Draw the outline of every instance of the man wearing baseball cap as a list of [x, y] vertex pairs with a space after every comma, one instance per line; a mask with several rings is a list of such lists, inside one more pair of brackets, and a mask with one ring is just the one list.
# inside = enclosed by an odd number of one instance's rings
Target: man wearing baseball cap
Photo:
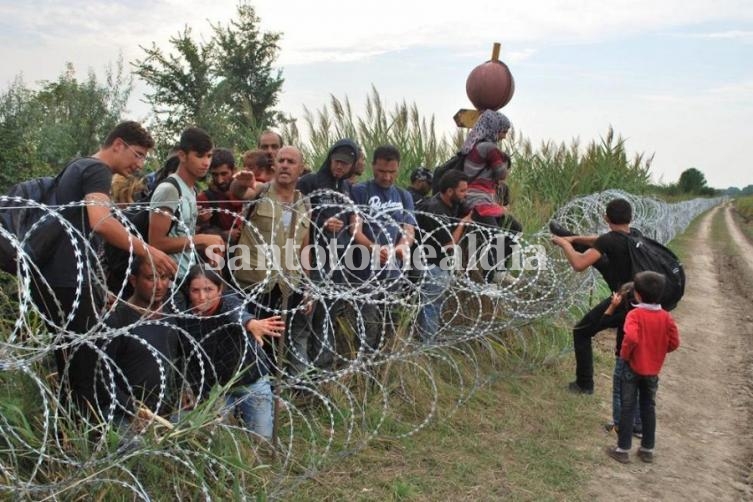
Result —
[[[311, 259], [312, 264], [322, 265], [311, 270], [310, 277], [315, 284], [328, 288], [336, 284], [345, 284], [346, 280], [338, 265], [350, 244], [351, 238], [348, 224], [351, 204], [350, 193], [350, 184], [347, 179], [357, 161], [359, 146], [352, 140], [345, 138], [332, 145], [320, 169], [299, 179], [297, 188], [305, 195], [309, 196], [312, 209], [310, 232], [310, 243], [316, 246]], [[345, 301], [323, 299], [316, 304], [311, 319], [311, 328], [313, 337], [309, 343], [313, 362], [320, 368], [329, 369], [335, 363], [334, 342], [335, 319], [345, 314]], [[322, 251], [325, 256], [317, 256]]]
[[432, 171], [425, 167], [421, 166], [413, 170], [410, 176], [411, 185], [407, 189], [413, 198], [414, 204], [415, 205], [427, 198], [431, 190], [433, 176]]

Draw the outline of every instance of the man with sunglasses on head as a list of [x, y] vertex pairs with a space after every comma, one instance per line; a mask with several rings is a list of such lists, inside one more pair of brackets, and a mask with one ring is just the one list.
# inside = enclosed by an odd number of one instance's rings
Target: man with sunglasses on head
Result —
[[154, 268], [157, 273], [172, 275], [176, 272], [175, 263], [163, 252], [138, 239], [132, 238], [124, 226], [111, 213], [110, 191], [113, 174], [131, 176], [142, 168], [147, 154], [154, 147], [154, 140], [138, 122], [127, 121], [119, 124], [110, 132], [99, 150], [92, 156], [77, 159], [68, 164], [60, 176], [56, 189], [57, 203], [61, 205], [82, 201], [87, 204], [67, 208], [60, 211], [72, 232], [64, 234], [50, 260], [39, 264], [39, 272], [32, 278], [31, 293], [40, 312], [44, 315], [52, 341], [59, 348], [55, 350], [58, 375], [64, 391], [63, 402], [67, 401], [68, 393], [81, 410], [88, 410], [93, 403], [93, 370], [97, 357], [88, 343], [84, 343], [80, 337], [89, 332], [100, 320], [105, 301], [106, 292], [100, 279], [99, 253], [102, 240], [127, 251], [132, 245], [134, 254]]

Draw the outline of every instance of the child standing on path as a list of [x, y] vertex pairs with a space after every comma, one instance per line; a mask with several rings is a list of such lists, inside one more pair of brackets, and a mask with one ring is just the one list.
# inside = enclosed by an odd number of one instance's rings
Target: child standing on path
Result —
[[643, 431], [638, 457], [645, 462], [653, 462], [656, 426], [655, 399], [658, 386], [658, 376], [667, 353], [677, 349], [680, 343], [678, 329], [671, 315], [660, 306], [659, 302], [664, 288], [665, 280], [664, 276], [655, 272], [646, 271], [636, 274], [634, 281], [634, 294], [637, 304], [627, 315], [624, 328], [625, 334], [622, 344], [620, 356], [626, 362], [621, 378], [621, 397], [622, 403], [618, 441], [617, 447], [607, 447], [607, 455], [622, 463], [630, 463], [629, 453], [631, 446], [633, 418], [637, 395], [640, 390], [639, 405]]
[[[635, 302], [633, 294], [634, 288], [632, 281], [622, 285], [619, 291], [613, 293], [611, 303], [602, 317], [600, 328], [616, 328], [615, 366], [613, 373], [612, 402], [612, 421], [605, 425], [607, 431], [614, 430], [618, 433], [619, 429], [621, 410], [621, 377], [626, 363], [620, 356], [621, 348], [624, 335], [624, 324], [626, 312], [631, 311]], [[633, 434], [637, 437], [642, 437], [642, 427], [639, 410], [636, 406], [634, 413]]]

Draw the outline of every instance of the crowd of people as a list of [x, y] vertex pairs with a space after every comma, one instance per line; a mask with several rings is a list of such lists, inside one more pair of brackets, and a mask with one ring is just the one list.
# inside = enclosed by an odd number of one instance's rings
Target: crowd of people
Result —
[[[388, 349], [400, 313], [394, 298], [407, 294], [406, 283], [421, 297], [417, 326], [411, 335], [418, 342], [431, 343], [441, 327], [442, 293], [451, 285], [452, 272], [441, 259], [449, 257], [471, 221], [497, 228], [501, 222], [483, 218], [465, 196], [482, 182], [476, 180], [480, 157], [468, 155], [470, 175], [463, 169], [445, 174], [437, 194], [429, 195], [432, 171], [417, 167], [410, 178], [424, 183], [414, 192], [395, 185], [401, 169], [401, 152], [392, 145], [378, 145], [371, 154], [372, 179], [362, 180], [367, 157], [363, 147], [347, 137], [334, 143], [317, 172], [307, 172], [301, 151], [272, 130], [261, 133], [257, 149], [243, 153], [241, 169], [232, 150], [216, 147], [208, 133], [196, 127], [186, 128], [160, 169], [143, 177], [139, 174], [154, 143], [149, 133], [137, 122], [122, 122], [108, 135], [98, 153], [72, 162], [61, 175], [58, 190], [59, 203], [85, 202], [66, 216], [75, 229], [69, 242], [61, 242], [54, 259], [40, 266], [32, 279], [32, 298], [53, 336], [61, 404], [70, 405], [82, 419], [109, 422], [126, 429], [136, 427], [144, 414], [173, 420], [220, 388], [226, 405], [248, 430], [269, 439], [275, 378], [303, 381], [359, 360], [373, 359]], [[479, 125], [475, 141], [487, 144], [490, 174], [484, 176], [483, 188], [503, 183], [507, 170], [496, 142], [505, 132]], [[404, 272], [414, 254], [421, 254], [425, 268], [415, 274]], [[140, 214], [147, 220], [140, 235], [126, 214]], [[115, 260], [102, 247], [126, 254], [127, 260]], [[503, 114], [487, 111], [479, 124]], [[506, 119], [495, 122], [506, 131], [510, 126]]]
[[[216, 147], [207, 132], [187, 127], [161, 169], [142, 178], [138, 174], [155, 142], [138, 122], [122, 122], [107, 137], [97, 154], [72, 162], [61, 175], [58, 190], [59, 203], [86, 202], [65, 217], [76, 230], [69, 242], [61, 242], [54, 259], [38, 267], [31, 294], [55, 341], [61, 403], [70, 403], [83, 420], [101, 420], [127, 430], [137, 428], [144, 414], [178, 420], [181, 414], [221, 392], [225, 411], [234, 413], [241, 425], [264, 439], [273, 435], [274, 395], [281, 379], [302, 383], [350, 363], [371, 360], [388, 350], [401, 313], [394, 299], [407, 294], [419, 295], [417, 319], [410, 333], [417, 343], [432, 344], [441, 328], [444, 297], [453, 282], [457, 247], [468, 231], [514, 238], [523, 228], [508, 212], [509, 190], [505, 182], [512, 161], [497, 145], [512, 126], [503, 113], [484, 111], [461, 149], [463, 164], [434, 180], [432, 170], [417, 166], [410, 175], [411, 186], [406, 190], [396, 185], [401, 168], [401, 152], [392, 145], [378, 145], [371, 153], [371, 179], [362, 180], [367, 156], [363, 147], [347, 137], [333, 143], [319, 169], [308, 173], [301, 151], [272, 130], [261, 133], [257, 149], [243, 153], [241, 169], [231, 149]], [[597, 305], [574, 329], [577, 380], [569, 386], [576, 393], [593, 393], [592, 337], [607, 325], [617, 327], [624, 336], [618, 337], [614, 421], [620, 431], [620, 443], [609, 455], [623, 462], [634, 425], [643, 424], [642, 458], [653, 454], [655, 380], [661, 365], [658, 345], [646, 349], [643, 328], [665, 332], [670, 341], [665, 352], [680, 343], [671, 317], [646, 321], [654, 314], [661, 277], [636, 277], [629, 294], [625, 289]], [[630, 233], [630, 205], [616, 200], [606, 210], [611, 232], [599, 237], [576, 236], [553, 223], [553, 240], [576, 270], [597, 267], [614, 292], [632, 281], [625, 245], [614, 232]], [[501, 250], [490, 245], [483, 248], [491, 258], [481, 280], [496, 281], [503, 272], [511, 250], [507, 241]], [[138, 236], [118, 211], [138, 204], [149, 228]], [[120, 270], [99, 252], [99, 241], [129, 254], [127, 270]], [[639, 304], [628, 315], [630, 294]], [[206, 178], [207, 189], [197, 191]]]

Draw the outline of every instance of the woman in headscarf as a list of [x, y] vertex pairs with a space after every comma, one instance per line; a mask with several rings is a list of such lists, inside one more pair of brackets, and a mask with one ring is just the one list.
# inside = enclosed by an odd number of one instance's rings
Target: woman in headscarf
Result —
[[[505, 115], [493, 110], [486, 110], [481, 115], [465, 141], [460, 153], [465, 155], [464, 172], [469, 178], [469, 187], [465, 202], [465, 209], [472, 214], [472, 218], [475, 222], [496, 229], [501, 227], [513, 234], [503, 235], [503, 257], [499, 256], [493, 244], [488, 252], [488, 260], [492, 268], [486, 271], [487, 280], [503, 280], [504, 275], [504, 263], [512, 252], [512, 243], [515, 239], [514, 235], [522, 231], [521, 225], [513, 218], [505, 213], [504, 201], [500, 199], [501, 188], [506, 188], [504, 183], [511, 165], [509, 156], [497, 146], [497, 142], [504, 139], [512, 124]], [[490, 233], [486, 231], [479, 232], [483, 240], [499, 238], [500, 234], [495, 230]], [[494, 272], [501, 272], [499, 276]]]
[[469, 178], [469, 188], [466, 198], [466, 209], [473, 211], [474, 221], [492, 226], [499, 226], [499, 219], [504, 215], [504, 209], [497, 195], [498, 184], [506, 179], [510, 164], [510, 160], [507, 154], [499, 149], [496, 143], [505, 137], [511, 126], [509, 119], [502, 113], [492, 110], [486, 110], [481, 115], [462, 146], [461, 153], [465, 155], [464, 172]]

